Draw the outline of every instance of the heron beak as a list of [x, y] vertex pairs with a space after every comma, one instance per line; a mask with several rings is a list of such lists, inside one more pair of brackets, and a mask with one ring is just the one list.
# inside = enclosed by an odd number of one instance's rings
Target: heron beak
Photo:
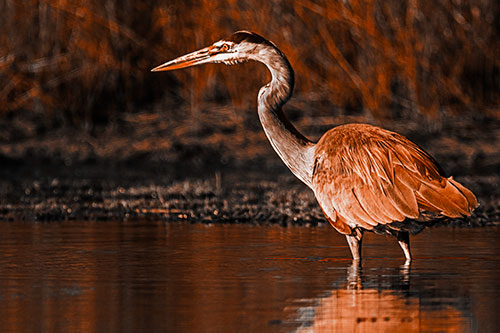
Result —
[[184, 68], [210, 62], [210, 58], [219, 53], [217, 52], [213, 52], [213, 47], [207, 47], [194, 52], [193, 52], [170, 61], [158, 66], [151, 70], [153, 72], [166, 71]]

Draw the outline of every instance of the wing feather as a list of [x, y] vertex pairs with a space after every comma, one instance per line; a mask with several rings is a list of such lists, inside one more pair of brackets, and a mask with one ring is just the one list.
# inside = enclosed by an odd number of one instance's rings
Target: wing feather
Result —
[[370, 189], [366, 184], [360, 187], [355, 189], [354, 190], [361, 205], [368, 214], [379, 224], [383, 224], [388, 223], [395, 220], [405, 218], [397, 212], [393, 210], [392, 214], [385, 209], [384, 210], [382, 205], [374, 205], [373, 202], [377, 202], [377, 198], [374, 191]]
[[398, 134], [368, 125], [351, 124], [337, 127], [329, 131], [321, 138], [316, 147], [313, 181], [313, 188], [320, 205], [336, 212], [334, 218], [344, 226], [335, 228], [346, 230], [357, 226], [370, 229], [379, 224], [385, 224], [410, 218], [417, 219], [422, 211], [427, 211], [453, 217], [469, 215], [477, 205], [477, 200], [472, 192], [451, 178], [443, 178], [441, 169], [432, 157], [415, 144]]
[[478, 207], [478, 205], [479, 205], [475, 196], [471, 191], [453, 179], [453, 177], [449, 177], [447, 180], [455, 187], [459, 190], [461, 194], [462, 194], [466, 197], [468, 206], [468, 211], [470, 212], [474, 209]]
[[360, 180], [356, 177], [351, 177], [351, 178], [338, 181], [339, 186], [333, 189], [330, 196], [334, 197], [343, 196], [344, 200], [336, 201], [332, 201], [333, 206], [337, 212], [343, 212], [342, 216], [349, 221], [357, 221], [364, 228], [370, 229], [377, 224], [363, 209], [356, 196], [353, 189], [359, 186], [352, 183]]

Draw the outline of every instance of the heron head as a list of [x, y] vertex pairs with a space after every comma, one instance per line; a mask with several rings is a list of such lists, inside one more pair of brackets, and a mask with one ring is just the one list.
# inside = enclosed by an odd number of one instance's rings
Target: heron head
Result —
[[254, 33], [246, 31], [238, 31], [226, 39], [220, 40], [209, 46], [194, 52], [190, 53], [167, 62], [152, 69], [153, 72], [160, 71], [165, 71], [184, 68], [207, 63], [223, 63], [227, 65], [231, 65], [254, 59], [263, 50], [262, 46], [269, 46], [276, 48], [273, 44], [262, 37]]

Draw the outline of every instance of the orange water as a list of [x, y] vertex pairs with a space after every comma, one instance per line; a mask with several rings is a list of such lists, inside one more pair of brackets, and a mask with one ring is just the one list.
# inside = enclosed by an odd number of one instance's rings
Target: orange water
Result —
[[415, 259], [410, 267], [404, 266], [403, 254], [394, 239], [368, 234], [364, 242], [362, 267], [353, 266], [344, 238], [328, 227], [261, 227], [242, 225], [167, 224], [163, 222], [85, 222], [41, 223], [1, 222], [0, 245], [0, 331], [95, 331], [246, 332], [289, 331], [310, 332], [438, 331], [451, 332], [494, 332], [500, 330], [500, 228], [466, 229], [438, 228], [429, 229], [412, 239], [412, 249]]

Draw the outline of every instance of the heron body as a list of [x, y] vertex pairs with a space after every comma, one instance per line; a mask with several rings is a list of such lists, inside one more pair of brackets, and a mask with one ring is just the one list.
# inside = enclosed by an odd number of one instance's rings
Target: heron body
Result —
[[274, 44], [255, 33], [241, 31], [208, 47], [175, 59], [157, 67], [152, 71], [162, 71], [182, 68], [207, 63], [224, 63], [230, 65], [249, 60], [259, 61], [266, 65], [272, 76], [271, 81], [260, 89], [258, 96], [258, 114], [265, 133], [275, 151], [295, 176], [312, 189], [328, 221], [338, 232], [345, 234], [354, 259], [360, 259], [362, 237], [365, 230], [387, 233], [396, 237], [403, 250], [407, 260], [411, 259], [409, 244], [409, 226], [411, 220], [423, 220], [424, 215], [429, 214], [454, 218], [468, 216], [479, 205], [473, 193], [451, 177], [446, 178], [436, 161], [419, 146], [399, 134], [374, 126], [363, 124], [349, 124], [335, 127], [328, 131], [315, 143], [303, 136], [285, 117], [282, 107], [291, 96], [294, 84], [294, 72], [286, 57]]

